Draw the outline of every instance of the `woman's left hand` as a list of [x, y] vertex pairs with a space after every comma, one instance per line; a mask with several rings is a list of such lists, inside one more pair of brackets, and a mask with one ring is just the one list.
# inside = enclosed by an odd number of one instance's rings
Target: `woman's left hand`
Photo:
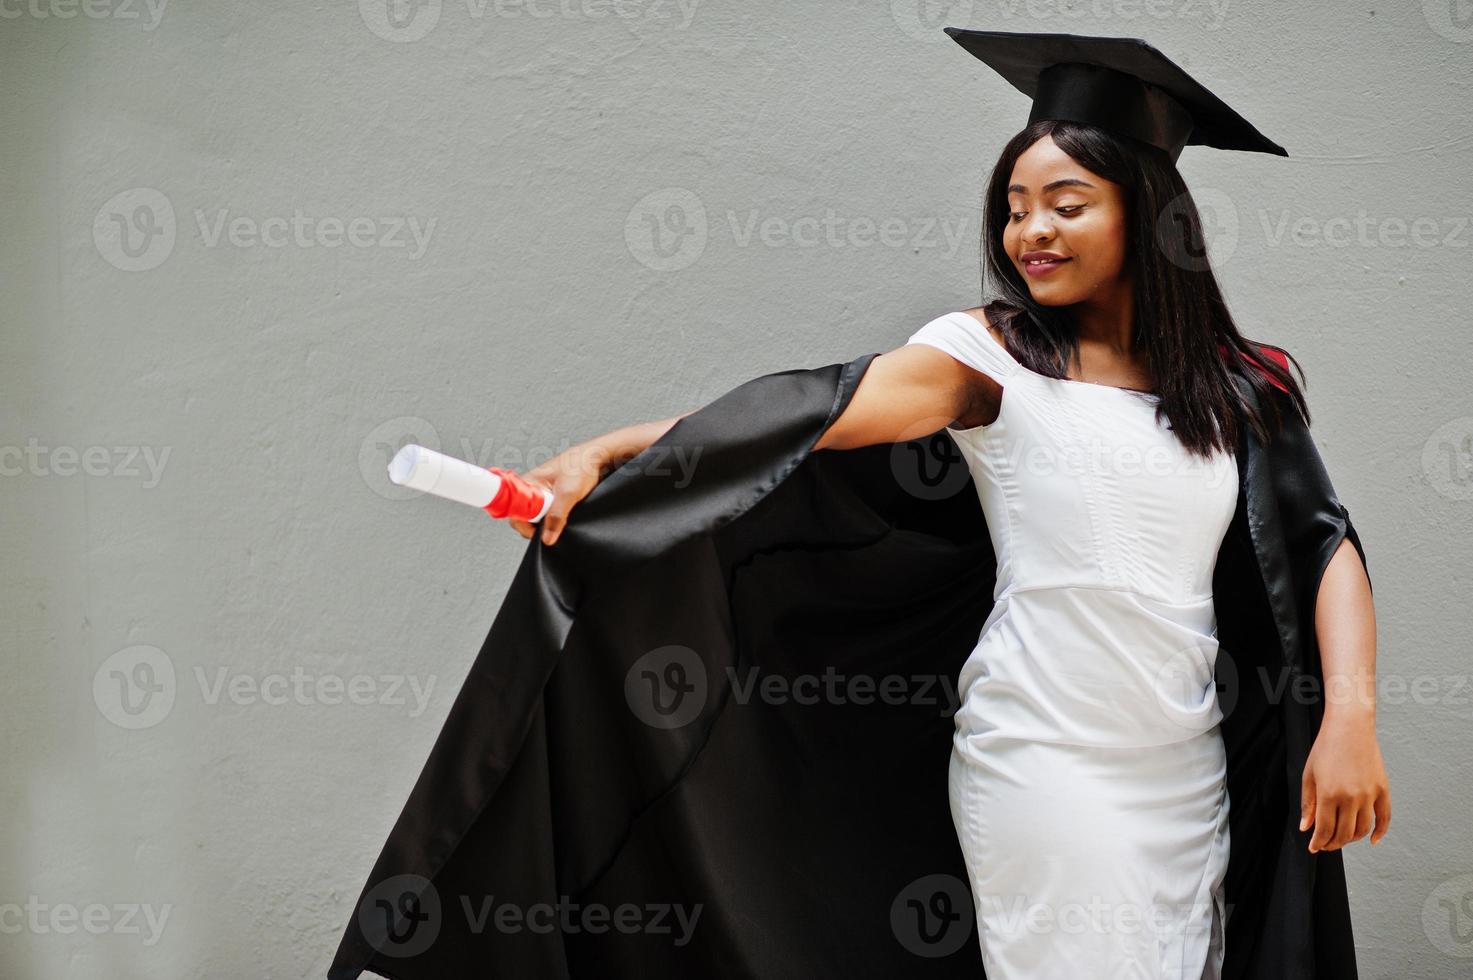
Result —
[[1363, 837], [1374, 829], [1370, 842], [1374, 845], [1388, 832], [1391, 814], [1389, 787], [1373, 719], [1339, 719], [1331, 713], [1326, 716], [1306, 762], [1302, 780], [1300, 831], [1314, 825], [1314, 832], [1308, 846], [1308, 851], [1334, 850]]

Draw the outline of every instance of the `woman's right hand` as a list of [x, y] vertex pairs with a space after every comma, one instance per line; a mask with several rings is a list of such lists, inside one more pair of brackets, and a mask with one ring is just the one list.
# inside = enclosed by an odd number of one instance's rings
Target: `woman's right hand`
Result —
[[[541, 521], [543, 544], [550, 545], [555, 542], [565, 526], [571, 509], [597, 485], [605, 474], [606, 454], [586, 446], [575, 446], [520, 475], [528, 482], [552, 490], [554, 498], [548, 512]], [[508, 518], [507, 523], [526, 539], [530, 539], [536, 526], [528, 521]]]

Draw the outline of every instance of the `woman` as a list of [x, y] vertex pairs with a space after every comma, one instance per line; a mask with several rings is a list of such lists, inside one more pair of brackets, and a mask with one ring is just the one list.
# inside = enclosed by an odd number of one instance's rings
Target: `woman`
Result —
[[[1239, 420], [1225, 372], [1254, 370], [1210, 271], [1172, 263], [1156, 243], [1156, 225], [1143, 202], [1182, 201], [1187, 191], [1171, 161], [1090, 125], [1047, 119], [1027, 127], [1004, 149], [988, 191], [986, 256], [1004, 297], [983, 309], [954, 313], [927, 323], [907, 344], [876, 359], [851, 402], [815, 448], [844, 449], [903, 440], [944, 420], [976, 476], [1000, 558], [999, 601], [962, 676], [951, 775], [952, 810], [968, 865], [988, 977], [1084, 976], [1108, 961], [1124, 976], [1201, 977], [1221, 974], [1229, 804], [1214, 671], [1217, 647], [1211, 595], [1212, 563], [1236, 502], [1235, 426], [1250, 423], [1268, 436], [1269, 419]], [[1332, 703], [1304, 776], [1303, 816], [1316, 827], [1311, 849], [1334, 848], [1388, 828], [1389, 796], [1370, 703]], [[575, 456], [615, 465], [647, 447], [674, 419], [612, 433], [527, 474], [558, 493], [543, 538], [555, 543], [573, 505], [596, 483], [601, 467], [578, 464]], [[1320, 614], [1337, 637], [1371, 620], [1370, 595], [1348, 540], [1327, 569]], [[1108, 449], [1102, 470], [1081, 478], [1058, 458], [1095, 443]], [[1194, 209], [1180, 207], [1190, 238], [1201, 235]], [[1264, 366], [1267, 372], [1303, 399], [1286, 370]], [[1047, 909], [1057, 924], [1042, 929], [1028, 910]], [[1154, 453], [1163, 466], [1129, 465]]]
[[[975, 976], [975, 961], [950, 942], [947, 919], [975, 920], [988, 978], [1355, 976], [1339, 848], [1389, 825], [1390, 803], [1369, 694], [1300, 701], [1241, 683], [1235, 707], [1220, 704], [1216, 679], [1265, 667], [1329, 684], [1373, 677], [1374, 619], [1358, 541], [1298, 415], [1305, 402], [1281, 355], [1240, 338], [1200, 250], [1201, 224], [1174, 162], [1185, 143], [1283, 152], [1141, 41], [949, 31], [1036, 100], [1030, 125], [1006, 146], [988, 188], [983, 246], [999, 300], [929, 320], [898, 349], [847, 364], [759, 377], [698, 412], [621, 429], [583, 444], [524, 474], [556, 495], [517, 579], [362, 895], [329, 977], [348, 980], [367, 966], [407, 980], [476, 970], [491, 957], [507, 969], [542, 976]], [[725, 665], [841, 665], [858, 676], [916, 662], [948, 675], [971, 639], [953, 719], [911, 705], [735, 704], [734, 685], [692, 680]], [[472, 906], [481, 889], [536, 899], [566, 890], [579, 900], [691, 897], [712, 906], [683, 940], [571, 930], [502, 934], [438, 909]], [[970, 510], [949, 504], [869, 447], [908, 446], [944, 427], [972, 475], [996, 563], [991, 607], [969, 574], [993, 571]], [[666, 677], [699, 694], [679, 725], [636, 708], [634, 685]], [[672, 445], [714, 458], [688, 485], [623, 463]], [[952, 915], [946, 879], [966, 872], [975, 915]], [[1299, 835], [1294, 835], [1284, 773], [1298, 780]], [[930, 752], [950, 740], [949, 769], [932, 773]], [[615, 470], [586, 506], [582, 528], [571, 511]]]

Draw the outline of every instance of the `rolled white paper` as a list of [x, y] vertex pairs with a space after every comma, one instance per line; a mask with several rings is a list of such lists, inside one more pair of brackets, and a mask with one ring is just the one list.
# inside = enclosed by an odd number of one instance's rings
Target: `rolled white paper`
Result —
[[[415, 444], [408, 444], [396, 453], [388, 467], [388, 476], [393, 483], [486, 510], [495, 517], [519, 517], [532, 523], [540, 521], [550, 509], [555, 495], [546, 488], [529, 483], [510, 470], [496, 472]], [[488, 507], [502, 490], [504, 481], [499, 472], [506, 473], [508, 497], [498, 504], [495, 512]]]
[[500, 490], [501, 479], [487, 469], [415, 444], [408, 444], [398, 451], [389, 464], [388, 471], [389, 479], [396, 484], [479, 508], [485, 508]]

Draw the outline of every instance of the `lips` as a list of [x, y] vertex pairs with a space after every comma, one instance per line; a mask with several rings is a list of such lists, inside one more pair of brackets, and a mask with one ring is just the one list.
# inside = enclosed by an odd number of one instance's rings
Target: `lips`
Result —
[[1047, 275], [1068, 262], [1070, 258], [1052, 255], [1025, 256], [1022, 261], [1024, 270], [1027, 275], [1034, 277]]

